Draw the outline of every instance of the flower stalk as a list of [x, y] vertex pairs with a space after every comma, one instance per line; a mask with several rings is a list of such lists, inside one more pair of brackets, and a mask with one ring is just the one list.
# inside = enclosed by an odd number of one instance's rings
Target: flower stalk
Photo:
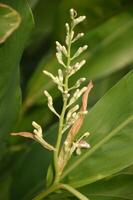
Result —
[[[42, 129], [40, 125], [35, 122], [31, 123], [34, 127], [33, 133], [24, 132], [16, 133], [12, 133], [12, 135], [17, 135], [31, 138], [38, 142], [45, 148], [51, 151], [53, 151], [54, 155], [53, 164], [54, 162], [54, 174], [53, 181], [50, 186], [47, 190], [39, 194], [34, 200], [38, 200], [42, 199], [54, 191], [59, 189], [63, 189], [67, 190], [77, 197], [82, 200], [87, 200], [89, 199], [75, 189], [68, 185], [60, 183], [63, 172], [67, 164], [74, 152], [78, 155], [82, 154], [81, 148], [89, 149], [90, 145], [85, 140], [91, 133], [85, 133], [78, 138], [77, 136], [80, 129], [83, 123], [85, 115], [87, 114], [87, 108], [88, 96], [90, 92], [93, 87], [92, 81], [85, 87], [81, 88], [81, 84], [87, 79], [83, 77], [80, 77], [73, 86], [69, 87], [69, 80], [77, 71], [81, 69], [86, 62], [86, 60], [82, 60], [78, 62], [75, 62], [75, 59], [81, 55], [88, 47], [87, 45], [78, 48], [78, 50], [72, 55], [71, 49], [73, 44], [82, 37], [84, 36], [84, 33], [80, 33], [76, 35], [74, 31], [75, 27], [80, 23], [85, 20], [86, 17], [84, 16], [77, 17], [77, 13], [74, 9], [70, 9], [70, 14], [71, 22], [70, 24], [66, 23], [66, 34], [65, 45], [62, 45], [60, 42], [56, 41], [56, 51], [57, 49], [56, 55], [58, 63], [63, 67], [63, 70], [58, 68], [58, 72], [56, 76], [49, 72], [45, 70], [42, 72], [46, 75], [56, 84], [59, 91], [61, 92], [63, 101], [62, 110], [60, 114], [55, 110], [54, 106], [54, 102], [52, 96], [45, 89], [44, 94], [47, 99], [49, 109], [59, 118], [59, 122], [57, 138], [55, 147], [48, 143], [43, 139]], [[77, 101], [82, 95], [82, 102], [81, 109], [77, 102]], [[64, 133], [65, 135], [65, 141], [62, 140]], [[66, 130], [68, 133], [66, 134]]]

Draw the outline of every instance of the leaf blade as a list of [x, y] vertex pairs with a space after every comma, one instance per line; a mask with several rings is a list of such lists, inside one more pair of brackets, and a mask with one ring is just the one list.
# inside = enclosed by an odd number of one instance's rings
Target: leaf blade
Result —
[[4, 43], [9, 36], [10, 38], [10, 36], [19, 26], [21, 22], [21, 17], [20, 15], [16, 10], [9, 6], [5, 4], [0, 3], [0, 44]]

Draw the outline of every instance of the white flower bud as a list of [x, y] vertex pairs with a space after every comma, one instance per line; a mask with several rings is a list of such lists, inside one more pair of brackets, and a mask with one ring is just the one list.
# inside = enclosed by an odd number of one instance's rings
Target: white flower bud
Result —
[[70, 8], [70, 16], [72, 20], [77, 16], [77, 12], [72, 8], [71, 10]]
[[70, 76], [76, 73], [86, 62], [86, 60], [83, 60], [79, 63], [78, 61], [75, 65], [71, 66], [71, 70], [69, 70], [69, 76]]
[[80, 33], [72, 40], [72, 44], [73, 43], [79, 39], [84, 36], [84, 33]]
[[86, 78], [80, 78], [77, 82], [76, 81], [75, 88], [81, 87], [80, 86], [84, 81], [86, 81]]
[[78, 140], [77, 142], [81, 141], [83, 138], [87, 138], [90, 134], [89, 132], [85, 132]]
[[57, 77], [53, 76], [53, 74], [45, 70], [43, 70], [43, 73], [48, 76], [52, 79], [54, 83], [59, 84], [59, 80], [57, 76], [55, 76]]
[[71, 34], [71, 41], [73, 39], [74, 35], [74, 31], [72, 31]]
[[75, 19], [74, 20], [74, 26], [75, 26], [80, 23], [86, 19], [86, 16], [81, 16]]
[[59, 63], [60, 64], [66, 68], [66, 67], [63, 61], [62, 57], [62, 53], [61, 52], [57, 52], [56, 55], [57, 59]]
[[63, 53], [67, 58], [68, 54], [65, 46], [62, 46], [62, 51]]
[[73, 95], [69, 102], [68, 107], [74, 103], [87, 89], [87, 87], [83, 87], [81, 90], [77, 89]]
[[78, 99], [87, 89], [87, 87], [84, 87], [78, 92], [77, 97]]
[[70, 32], [70, 28], [68, 23], [65, 24], [66, 28], [66, 37], [65, 41], [68, 46], [69, 43]]
[[66, 32], [69, 33], [70, 29], [69, 24], [67, 23], [65, 24], [66, 28]]
[[75, 59], [77, 57], [88, 48], [88, 45], [84, 45], [83, 47], [79, 47], [79, 48], [72, 58], [71, 60]]
[[66, 47], [61, 45], [57, 40], [56, 42], [56, 48], [58, 53], [62, 53], [61, 52], [67, 57], [67, 52]]
[[63, 73], [61, 69], [58, 69], [58, 74], [59, 80], [62, 84], [63, 82]]
[[78, 64], [76, 67], [76, 71], [78, 71], [86, 62], [86, 60], [84, 60], [79, 63]]
[[43, 135], [42, 134], [42, 130], [41, 126], [34, 121], [33, 120], [32, 124], [35, 129], [33, 130], [34, 134], [38, 136], [38, 137], [42, 137]]
[[89, 143], [88, 144], [85, 140], [81, 140], [85, 137], [88, 137], [90, 134], [88, 132], [84, 133], [76, 142], [73, 142], [73, 144], [70, 150], [71, 155], [70, 153], [71, 156], [72, 154], [76, 149], [76, 154], [79, 155], [81, 155], [81, 150], [82, 148], [87, 149], [89, 149], [91, 147]]
[[48, 143], [43, 139], [42, 130], [41, 126], [34, 121], [33, 120], [32, 124], [35, 129], [33, 131], [35, 135], [34, 136], [35, 141], [37, 141], [39, 143], [45, 148], [51, 151], [55, 151], [56, 150], [53, 146]]
[[51, 111], [56, 115], [59, 117], [61, 117], [59, 115], [55, 110], [53, 106], [53, 100], [50, 94], [45, 90], [44, 93], [48, 100], [48, 106]]
[[44, 93], [45, 95], [48, 99], [48, 104], [53, 105], [53, 100], [50, 94], [45, 90]]
[[56, 45], [57, 51], [62, 51], [62, 45], [57, 41], [56, 40]]
[[[71, 117], [75, 112], [76, 111], [79, 109], [79, 105], [78, 104], [76, 105], [71, 109], [69, 110], [66, 117], [66, 121], [70, 121], [69, 120]], [[73, 118], [75, 116], [74, 114]]]

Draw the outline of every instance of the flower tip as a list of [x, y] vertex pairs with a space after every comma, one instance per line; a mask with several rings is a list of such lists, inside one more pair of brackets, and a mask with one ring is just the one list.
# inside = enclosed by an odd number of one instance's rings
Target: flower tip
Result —
[[32, 121], [32, 125], [35, 126], [36, 124], [36, 122], [34, 121]]
[[16, 133], [10, 133], [11, 136], [16, 136], [18, 134]]
[[91, 133], [87, 132], [84, 134], [84, 137], [88, 137], [90, 134]]
[[72, 19], [76, 17], [77, 15], [77, 13], [75, 9], [71, 8], [70, 11], [70, 15]]
[[93, 88], [94, 86], [92, 81], [91, 79], [88, 85], [88, 88]]
[[65, 23], [65, 26], [68, 27], [70, 25], [67, 23]]
[[74, 10], [72, 7], [70, 10], [71, 14]]
[[86, 60], [83, 60], [82, 63], [85, 64], [86, 62]]
[[57, 41], [55, 41], [56, 45], [58, 45], [60, 43]]
[[85, 45], [86, 50], [88, 47], [88, 45]]
[[47, 91], [45, 90], [44, 89], [44, 94], [47, 95]]
[[46, 71], [45, 70], [42, 71], [45, 75]]

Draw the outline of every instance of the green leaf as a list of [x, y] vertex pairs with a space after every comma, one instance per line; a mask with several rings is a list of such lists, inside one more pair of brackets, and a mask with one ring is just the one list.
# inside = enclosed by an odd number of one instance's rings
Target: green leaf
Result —
[[[55, 0], [54, 2], [56, 3], [53, 3], [53, 1], [45, 0], [45, 4], [44, 1], [32, 0], [30, 4], [33, 8], [34, 6], [33, 13], [36, 24], [36, 27], [33, 32], [29, 47], [28, 49], [30, 50], [30, 56], [32, 53], [32, 57], [34, 56], [36, 57], [41, 55], [38, 55], [38, 51], [40, 51], [40, 47], [41, 49], [43, 45], [44, 47], [42, 48], [46, 48], [44, 44], [45, 44], [45, 41], [47, 46], [47, 40], [51, 40], [52, 33], [55, 20], [55, 15], [56, 17], [58, 13], [59, 0]], [[47, 48], [48, 50], [51, 44], [52, 43], [48, 44]]]
[[95, 200], [95, 197], [98, 196], [99, 196], [99, 200], [104, 200], [101, 198], [106, 197], [107, 199], [112, 197], [113, 198], [121, 198], [127, 200], [132, 200], [133, 198], [133, 175], [120, 175], [111, 178], [100, 181], [97, 182], [86, 186], [80, 189], [79, 188], [80, 192], [83, 192], [86, 196], [90, 197], [91, 200]]
[[[6, 145], [7, 145], [6, 142], [7, 138], [11, 138], [9, 134], [12, 130], [18, 117], [21, 101], [20, 80], [19, 75], [20, 77], [19, 67], [20, 61], [28, 38], [30, 33], [33, 26], [33, 22], [31, 12], [26, 1], [3, 0], [5, 1], [2, 2], [8, 4], [11, 6], [19, 12], [22, 18], [22, 22], [18, 29], [17, 29], [7, 41], [0, 46], [0, 75], [1, 73], [0, 80], [0, 148], [3, 147], [3, 150]], [[1, 155], [4, 151], [5, 150], [1, 151], [0, 152]], [[1, 162], [1, 166], [2, 168], [2, 164]]]
[[19, 27], [21, 20], [21, 18], [19, 14], [16, 10], [9, 6], [5, 4], [0, 3], [0, 44], [6, 41], [7, 38]]
[[[132, 11], [129, 11], [122, 13], [113, 17], [103, 24], [95, 29], [87, 33], [85, 39], [79, 44], [84, 43], [89, 45], [88, 52], [83, 56], [87, 59], [87, 63], [71, 80], [71, 85], [75, 82], [77, 78], [82, 76], [94, 80], [101, 78], [119, 70], [125, 67], [133, 61], [133, 36], [132, 38], [133, 32], [133, 20]], [[28, 107], [35, 104], [39, 102], [44, 103], [43, 90], [45, 89], [52, 93], [54, 98], [59, 96], [59, 92], [55, 90], [55, 85], [41, 72], [44, 68], [55, 74], [59, 66], [56, 61], [55, 57], [51, 56], [50, 58], [44, 58], [40, 63], [36, 71], [33, 75], [28, 85], [27, 94], [24, 104], [24, 110], [28, 109]]]
[[87, 184], [94, 182], [109, 176], [129, 166], [133, 163], [132, 150], [133, 152], [133, 134], [131, 134], [133, 130], [133, 103], [132, 98], [133, 84], [132, 86], [133, 78], [133, 73], [131, 72], [127, 75], [104, 96], [91, 110], [87, 116], [80, 133], [85, 133], [83, 132], [90, 131], [91, 135], [88, 141], [92, 146], [90, 150], [83, 152], [81, 156], [74, 156], [65, 171], [63, 177], [67, 176], [65, 181], [75, 187], [80, 187]]

